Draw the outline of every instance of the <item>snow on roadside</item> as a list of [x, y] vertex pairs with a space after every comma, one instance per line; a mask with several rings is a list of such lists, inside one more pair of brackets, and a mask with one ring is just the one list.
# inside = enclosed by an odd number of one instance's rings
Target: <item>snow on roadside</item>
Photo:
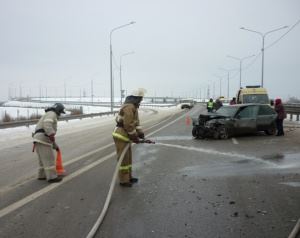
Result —
[[[27, 143], [30, 148], [32, 141], [32, 133], [35, 129], [35, 125], [30, 125], [29, 127], [23, 126], [12, 128], [0, 129], [0, 149], [10, 148], [18, 145]], [[66, 121], [58, 121], [58, 131], [57, 136], [58, 136], [84, 130], [87, 128], [92, 128], [101, 125], [111, 124], [114, 119], [114, 115], [110, 115], [106, 116], [90, 118], [78, 119]]]
[[21, 117], [30, 118], [31, 115], [41, 115], [44, 113], [44, 109], [34, 108], [29, 108], [17, 107], [19, 108], [13, 107], [0, 107], [0, 120], [5, 117], [6, 114], [13, 118], [19, 118]]
[[[0, 121], [7, 114], [14, 119], [22, 117], [28, 119], [29, 119], [31, 115], [40, 115], [44, 114], [44, 109], [51, 106], [54, 103], [40, 102], [36, 102], [16, 101], [8, 101], [2, 104], [5, 107], [0, 107]], [[73, 97], [72, 99], [68, 99], [68, 103], [74, 100], [74, 104], [65, 104], [67, 114], [69, 114], [68, 110], [76, 109], [81, 110], [83, 114], [99, 113], [104, 112], [110, 112], [110, 106], [78, 105], [75, 100], [79, 100]], [[141, 107], [154, 108], [162, 107], [163, 106], [167, 108], [175, 105], [170, 104], [156, 104], [144, 106], [142, 103]], [[98, 101], [106, 102], [106, 99], [104, 98]], [[48, 98], [49, 102], [51, 100], [56, 100], [53, 98]], [[56, 98], [57, 102], [60, 100]]]
[[[92, 128], [97, 127], [100, 125], [105, 125], [110, 126], [116, 122], [114, 120], [115, 116], [111, 115], [108, 115], [99, 117], [70, 120], [68, 122], [64, 121], [58, 121], [58, 132], [57, 136], [59, 136], [84, 130], [88, 128]], [[0, 149], [10, 148], [18, 145], [28, 143], [29, 148], [32, 142], [32, 138], [31, 136], [35, 129], [35, 124], [28, 127], [24, 126], [12, 128], [0, 129]], [[155, 110], [164, 113], [172, 113], [180, 109], [177, 107], [170, 107], [168, 108], [155, 108]], [[140, 109], [140, 114], [141, 120], [145, 116], [151, 112], [147, 110]]]
[[[16, 101], [12, 101], [4, 103], [5, 107], [0, 107], [0, 121], [7, 115], [14, 119], [23, 118], [30, 119], [31, 116], [42, 115], [45, 113], [45, 108], [46, 108], [52, 105], [53, 104], [45, 103], [26, 102]], [[96, 113], [106, 112], [110, 111], [110, 107], [91, 106], [71, 105], [67, 105], [66, 109], [66, 113], [69, 114], [71, 113], [67, 110], [74, 109], [82, 109], [83, 114], [87, 114]]]

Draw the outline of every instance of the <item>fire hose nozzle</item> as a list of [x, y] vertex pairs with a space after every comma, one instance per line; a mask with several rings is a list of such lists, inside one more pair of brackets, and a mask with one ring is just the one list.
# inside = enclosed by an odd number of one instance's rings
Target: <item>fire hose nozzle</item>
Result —
[[145, 140], [140, 140], [139, 143], [144, 143], [151, 144], [155, 144], [155, 141], [154, 141], [147, 139], [143, 139]]

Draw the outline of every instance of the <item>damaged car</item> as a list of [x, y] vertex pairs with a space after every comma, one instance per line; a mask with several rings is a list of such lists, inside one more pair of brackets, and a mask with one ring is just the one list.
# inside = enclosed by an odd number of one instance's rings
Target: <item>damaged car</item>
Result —
[[216, 139], [226, 139], [233, 136], [240, 135], [255, 133], [260, 131], [264, 131], [268, 135], [274, 135], [276, 131], [276, 126], [275, 122], [277, 115], [273, 108], [268, 105], [264, 104], [238, 104], [236, 105], [224, 106], [219, 109], [215, 112], [203, 114], [200, 114], [198, 118], [193, 118], [193, 126], [192, 135], [197, 139], [209, 138], [210, 137]]

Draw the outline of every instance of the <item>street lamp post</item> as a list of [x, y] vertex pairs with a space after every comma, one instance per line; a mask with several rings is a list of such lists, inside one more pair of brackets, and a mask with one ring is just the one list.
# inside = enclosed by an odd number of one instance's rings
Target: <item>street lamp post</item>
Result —
[[127, 26], [131, 25], [135, 23], [133, 20], [132, 22], [122, 25], [112, 29], [110, 32], [110, 85], [111, 93], [110, 91], [111, 101], [111, 112], [113, 112], [114, 100], [114, 94], [113, 83], [113, 79], [112, 62], [112, 58], [113, 54], [112, 49], [112, 34], [114, 31]]
[[120, 91], [121, 105], [122, 103], [123, 90], [122, 85], [122, 58], [125, 56], [132, 54], [134, 54], [133, 50], [132, 52], [129, 52], [121, 55], [120, 58]]
[[230, 73], [231, 71], [235, 71], [237, 69], [227, 69], [220, 67], [219, 69], [227, 72], [227, 97], [229, 100], [229, 90], [230, 92], [229, 87], [229, 83], [230, 85], [229, 81], [230, 77]]
[[242, 76], [242, 62], [245, 60], [255, 56], [256, 55], [252, 55], [241, 58], [236, 57], [229, 55], [226, 56], [228, 57], [239, 61], [240, 65], [239, 64], [240, 75], [239, 88], [241, 88]]
[[230, 70], [225, 69], [223, 68], [219, 68], [219, 69], [227, 72], [227, 99], [229, 99], [229, 78]]
[[264, 44], [266, 35], [268, 35], [270, 33], [281, 30], [282, 29], [284, 29], [288, 27], [289, 26], [282, 26], [284, 27], [277, 28], [273, 30], [269, 31], [265, 33], [260, 32], [242, 27], [240, 29], [248, 31], [259, 34], [262, 38], [262, 50], [261, 48], [262, 56], [262, 70], [261, 83], [261, 87], [263, 87], [264, 81]]
[[220, 89], [220, 93], [219, 97], [223, 96], [222, 95], [222, 77], [217, 75], [213, 75], [218, 78], [219, 78], [220, 86], [220, 88], [219, 91]]

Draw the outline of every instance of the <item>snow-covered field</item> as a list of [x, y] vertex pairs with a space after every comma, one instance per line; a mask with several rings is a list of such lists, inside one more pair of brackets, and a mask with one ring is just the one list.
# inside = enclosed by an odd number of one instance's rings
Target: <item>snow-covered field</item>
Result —
[[[23, 118], [29, 118], [33, 115], [43, 115], [44, 113], [44, 108], [49, 107], [43, 105], [43, 108], [33, 106], [28, 107], [24, 105], [23, 107], [21, 106], [15, 107], [17, 106], [0, 107], [0, 120], [7, 114], [11, 117], [15, 119], [22, 117]], [[82, 110], [84, 114], [97, 113], [110, 111], [110, 107], [87, 106], [82, 106]], [[80, 106], [75, 106], [71, 108], [80, 109]], [[68, 109], [70, 109], [68, 106], [65, 113], [69, 114]]]
[[[110, 102], [110, 98], [106, 97], [92, 97], [94, 98], [88, 97], [81, 97], [63, 98], [54, 98], [49, 97], [45, 98], [41, 98], [43, 99], [37, 98], [32, 98], [32, 100], [41, 101], [39, 100], [52, 102], [54, 101], [65, 102], [63, 101], [72, 102], [89, 102], [89, 103], [93, 101], [95, 103], [106, 102]], [[120, 100], [119, 98], [115, 98], [115, 102], [120, 102]]]
[[[67, 121], [58, 121], [58, 136], [72, 133], [84, 130], [87, 128], [93, 128], [99, 125], [110, 125], [115, 122], [114, 117], [116, 116], [110, 115], [98, 117], [90, 118], [78, 119]], [[24, 143], [30, 144], [32, 141], [31, 133], [35, 131], [35, 125], [28, 126], [30, 127], [23, 126], [12, 128], [0, 129], [0, 150], [6, 148], [16, 145]], [[157, 108], [156, 110], [162, 113], [168, 113], [166, 114], [177, 112], [181, 110], [179, 107], [174, 106], [169, 108]], [[143, 122], [149, 112], [147, 112], [140, 110], [141, 121]]]
[[[29, 119], [31, 116], [42, 115], [44, 114], [44, 109], [52, 105], [52, 103], [27, 102], [19, 101], [9, 101], [4, 103], [5, 107], [0, 107], [0, 121], [7, 115], [14, 119], [23, 118]], [[79, 105], [73, 104], [75, 105], [68, 105], [70, 104], [66, 105], [66, 112], [67, 114], [71, 113], [67, 110], [76, 109], [80, 110], [81, 109], [84, 114], [97, 113], [110, 111], [110, 107], [91, 106]]]
[[[24, 118], [29, 119], [31, 116], [42, 115], [44, 114], [44, 109], [52, 105], [56, 101], [65, 101], [65, 100], [69, 103], [65, 105], [66, 109], [66, 113], [69, 114], [72, 109], [82, 110], [83, 114], [97, 113], [106, 112], [110, 111], [110, 106], [102, 106], [80, 105], [76, 104], [76, 102], [87, 102], [91, 103], [92, 99], [90, 98], [43, 98], [42, 101], [44, 102], [37, 102], [15, 101], [8, 101], [4, 103], [2, 107], [0, 105], [0, 122], [4, 117], [7, 113], [12, 119]], [[109, 102], [110, 98], [93, 98], [94, 103], [99, 103], [103, 102], [105, 103]], [[168, 106], [170, 106], [173, 104], [167, 104], [154, 104], [150, 107]], [[37, 97], [36, 100], [40, 100]], [[69, 104], [73, 102], [75, 104]], [[143, 107], [143, 102], [141, 106]], [[115, 101], [118, 102], [118, 100]]]
[[44, 109], [35, 108], [31, 108], [13, 107], [0, 107], [0, 121], [6, 116], [4, 115], [8, 115], [12, 118], [17, 119], [21, 117], [23, 118], [27, 118], [27, 119], [34, 115], [41, 115], [44, 113]]

